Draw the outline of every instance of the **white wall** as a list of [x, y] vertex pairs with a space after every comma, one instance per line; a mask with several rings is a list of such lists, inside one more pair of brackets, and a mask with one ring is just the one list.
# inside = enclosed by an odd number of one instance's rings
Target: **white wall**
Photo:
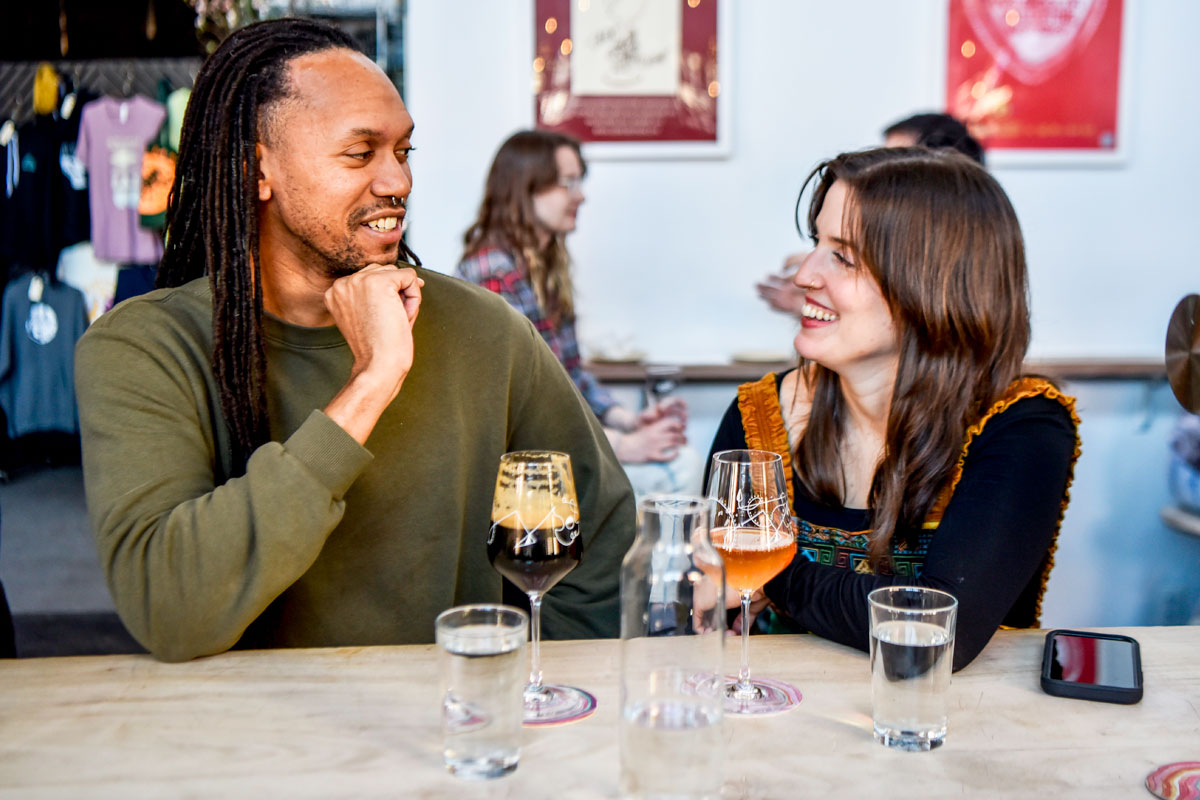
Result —
[[1166, 442], [1181, 412], [1165, 382], [1117, 381], [1075, 381], [1064, 388], [1077, 397], [1076, 409], [1081, 419], [1082, 454], [1076, 468], [1070, 502], [1061, 533], [1043, 609], [1044, 627], [1180, 624], [1200, 613], [1200, 538], [1167, 528], [1158, 515], [1162, 506], [1170, 502], [1166, 479], [1169, 456]]
[[[655, 360], [714, 363], [744, 349], [790, 351], [791, 323], [765, 310], [751, 284], [800, 244], [792, 224], [795, 195], [807, 171], [821, 158], [877, 141], [882, 125], [913, 111], [940, 107], [945, 44], [945, 0], [755, 0], [734, 5], [733, 91], [733, 154], [720, 161], [592, 162], [578, 232], [572, 237], [583, 339], [626, 335]], [[1126, 0], [1132, 13], [1127, 33], [1132, 38], [1130, 156], [1124, 166], [1109, 168], [998, 168], [996, 174], [1011, 195], [1026, 234], [1032, 279], [1035, 357], [1160, 356], [1167, 317], [1182, 294], [1200, 290], [1194, 259], [1200, 248], [1200, 150], [1193, 141], [1200, 129], [1200, 59], [1190, 41], [1200, 26], [1200, 4], [1190, 0]], [[411, 242], [431, 268], [452, 272], [494, 150], [511, 131], [531, 125], [532, 3], [528, 0], [410, 0], [406, 32], [406, 98], [417, 124]]]

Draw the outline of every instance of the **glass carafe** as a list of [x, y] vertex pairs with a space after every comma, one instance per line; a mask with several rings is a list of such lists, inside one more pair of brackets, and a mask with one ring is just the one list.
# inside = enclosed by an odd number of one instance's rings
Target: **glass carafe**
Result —
[[624, 559], [620, 578], [621, 612], [621, 713], [620, 732], [621, 792], [624, 797], [718, 797], [722, 781], [723, 649], [725, 637], [724, 566], [710, 539], [713, 500], [685, 495], [650, 495], [638, 505], [638, 535]]

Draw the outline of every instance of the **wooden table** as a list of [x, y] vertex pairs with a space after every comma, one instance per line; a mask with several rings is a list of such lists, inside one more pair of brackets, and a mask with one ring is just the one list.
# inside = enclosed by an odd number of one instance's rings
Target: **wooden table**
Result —
[[[22, 660], [0, 663], [0, 796], [44, 798], [280, 797], [587, 798], [616, 796], [618, 645], [615, 641], [546, 643], [543, 663], [547, 678], [590, 688], [601, 704], [595, 716], [573, 725], [528, 732], [520, 766], [513, 776], [480, 784], [452, 778], [441, 768], [436, 653], [432, 646], [355, 648], [231, 653], [183, 664], [160, 664], [145, 655]], [[812, 636], [755, 637], [751, 663], [759, 672], [794, 682], [805, 694], [799, 708], [760, 720], [726, 719], [726, 796], [752, 798], [829, 797], [1146, 797], [1143, 779], [1157, 765], [1200, 757], [1200, 627], [1118, 629], [1141, 641], [1146, 691], [1139, 705], [1123, 706], [1052, 697], [1039, 690], [1038, 675], [1043, 636], [1041, 631], [1000, 632], [974, 664], [953, 678], [948, 743], [937, 752], [914, 754], [886, 750], [871, 739], [867, 656]], [[733, 668], [738, 649], [731, 639], [726, 657]]]

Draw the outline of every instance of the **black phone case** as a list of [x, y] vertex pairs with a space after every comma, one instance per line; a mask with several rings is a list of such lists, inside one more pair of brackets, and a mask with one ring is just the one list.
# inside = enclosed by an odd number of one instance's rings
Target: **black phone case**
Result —
[[[1143, 683], [1139, 643], [1134, 639], [1124, 635], [1096, 633], [1070, 630], [1052, 630], [1047, 633], [1044, 646], [1041, 679], [1041, 685], [1046, 694], [1096, 701], [1123, 704], [1134, 704], [1139, 702], [1143, 695]], [[1054, 650], [1054, 640], [1057, 634], [1090, 638], [1130, 642], [1134, 668], [1135, 687], [1130, 688], [1091, 684], [1084, 684], [1056, 679], [1050, 677]]]

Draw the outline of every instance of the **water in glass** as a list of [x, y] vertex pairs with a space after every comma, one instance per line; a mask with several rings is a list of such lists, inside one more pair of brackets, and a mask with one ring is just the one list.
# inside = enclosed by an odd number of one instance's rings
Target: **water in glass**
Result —
[[722, 748], [721, 709], [709, 700], [673, 700], [635, 704], [626, 708], [620, 725], [621, 773], [622, 796], [642, 798], [715, 798], [722, 781], [722, 761], [717, 756]]
[[492, 778], [511, 772], [517, 768], [522, 732], [526, 626], [508, 628], [486, 624], [471, 624], [451, 629], [439, 629], [438, 636], [442, 654], [442, 711], [444, 738], [444, 763], [453, 774], [468, 778]]
[[893, 620], [878, 623], [872, 632], [871, 647], [873, 715], [875, 737], [881, 744], [907, 750], [927, 750], [942, 746], [947, 730], [947, 691], [950, 683], [953, 654], [953, 636], [941, 625], [910, 620]]

